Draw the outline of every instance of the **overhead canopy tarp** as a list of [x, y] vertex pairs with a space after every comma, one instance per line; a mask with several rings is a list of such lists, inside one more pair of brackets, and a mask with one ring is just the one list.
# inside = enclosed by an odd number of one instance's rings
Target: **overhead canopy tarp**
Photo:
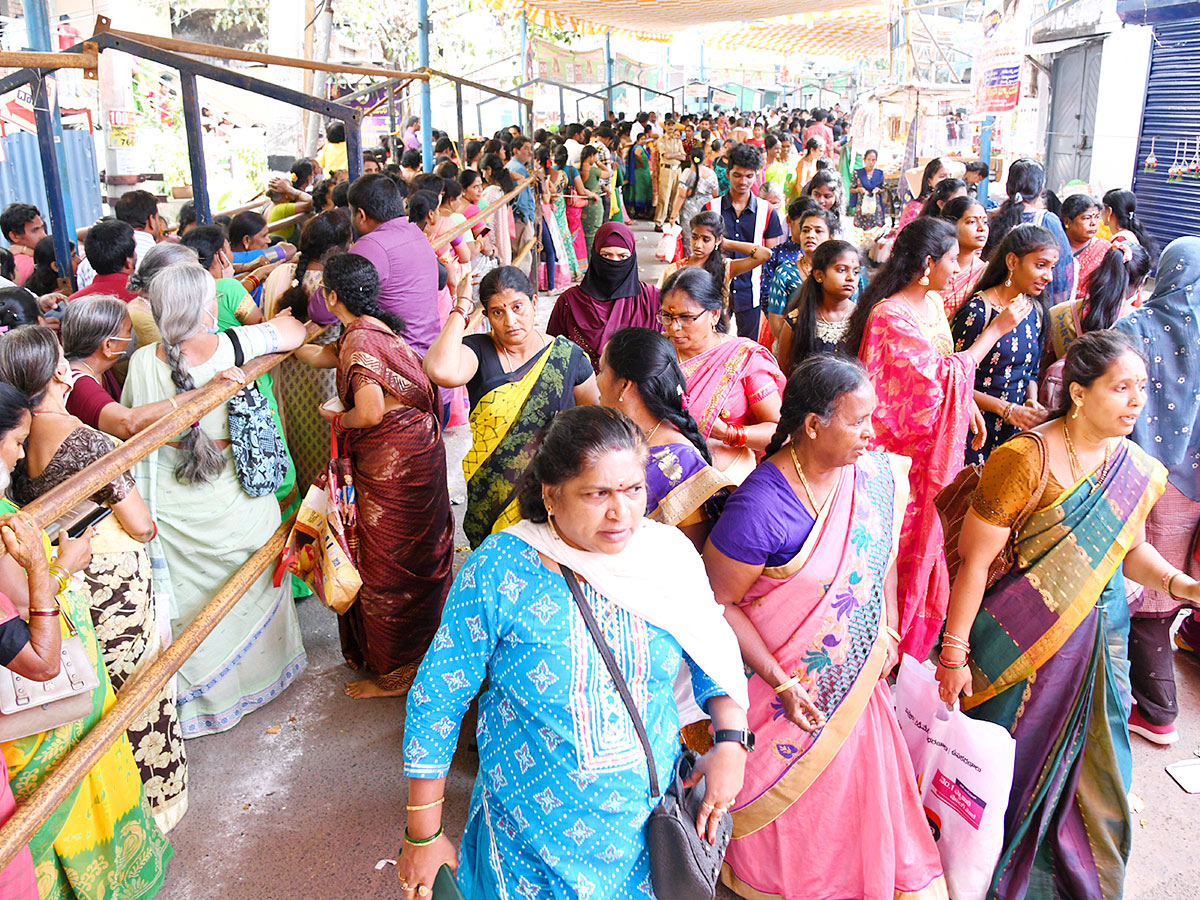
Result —
[[775, 18], [727, 29], [711, 36], [705, 41], [708, 45], [736, 51], [751, 50], [788, 56], [799, 55], [856, 60], [887, 54], [890, 44], [888, 13], [886, 7], [854, 7], [830, 11], [816, 11]]
[[585, 34], [602, 33], [609, 29], [619, 30], [644, 40], [670, 41], [674, 33], [694, 26], [736, 20], [750, 22], [782, 15], [836, 10], [845, 5], [839, 0], [745, 0], [735, 6], [713, 0], [673, 0], [669, 2], [649, 3], [644, 0], [488, 0], [494, 8], [511, 13], [525, 12], [537, 23]]

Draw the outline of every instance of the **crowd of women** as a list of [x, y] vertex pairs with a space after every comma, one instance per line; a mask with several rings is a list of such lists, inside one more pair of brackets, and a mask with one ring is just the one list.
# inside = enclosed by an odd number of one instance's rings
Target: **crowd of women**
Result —
[[[625, 897], [654, 891], [644, 826], [685, 747], [700, 754], [687, 782], [704, 784], [696, 831], [711, 842], [733, 817], [721, 879], [743, 897], [947, 897], [947, 888], [886, 682], [902, 653], [935, 661], [942, 699], [1012, 732], [1018, 753], [992, 896], [1119, 898], [1130, 847], [1131, 731], [1165, 744], [1177, 711], [1168, 636], [1179, 610], [1200, 603], [1191, 563], [1200, 509], [1195, 418], [1200, 412], [1200, 238], [1178, 239], [1159, 256], [1125, 191], [1048, 203], [1041, 166], [1025, 159], [1008, 168], [1006, 202], [991, 213], [935, 160], [887, 241], [886, 260], [874, 269], [861, 250], [875, 178], [870, 152], [854, 182], [856, 226], [839, 176], [828, 166], [779, 165], [789, 133], [729, 122], [724, 188], [704, 144], [683, 152], [691, 167], [666, 217], [688, 215], [688, 249], [655, 286], [642, 281], [628, 211], [644, 214], [647, 117], [528, 138], [512, 132], [445, 152], [424, 175], [406, 158], [318, 198], [311, 160], [271, 188], [303, 219], [291, 245], [269, 229], [288, 217], [244, 213], [135, 252], [135, 237], [115, 228], [123, 293], [74, 296], [56, 318], [25, 288], [0, 289], [0, 475], [9, 485], [0, 537], [0, 646], [7, 672], [36, 682], [54, 677], [63, 641], [78, 634], [99, 680], [87, 715], [3, 743], [8, 775], [0, 818], [26, 797], [256, 549], [332, 462], [354, 482], [360, 594], [338, 620], [351, 697], [407, 695], [403, 752], [409, 799], [398, 869], [404, 897], [427, 896], [445, 864], [467, 896]], [[164, 836], [187, 811], [187, 737], [224, 731], [286, 689], [306, 666], [296, 607], [304, 582], [264, 572], [3, 875], [3, 897], [153, 897], [172, 853]], [[21, 509], [220, 379], [260, 396], [281, 439], [277, 476], [264, 484], [239, 467], [232, 408], [218, 405], [90, 499], [112, 515], [52, 548]], [[459, 847], [442, 827], [445, 781], [468, 706], [477, 701], [478, 777]], [[456, 575], [444, 427], [469, 423], [464, 528], [473, 553]], [[755, 176], [784, 178], [779, 240], [736, 232]], [[769, 313], [751, 335], [732, 334], [734, 295], [746, 275]], [[514, 245], [522, 221], [541, 222], [545, 267], [532, 272]], [[260, 355], [294, 351], [273, 373], [247, 385], [241, 366]], [[938, 509], [951, 492], [969, 492], [969, 507], [947, 535]], [[523, 169], [540, 184], [533, 220], [518, 207]], [[106, 267], [100, 224], [85, 247], [92, 266]], [[552, 301], [534, 284], [582, 275]], [[826, 148], [824, 112], [799, 137]], [[813, 848], [803, 866], [779, 866], [797, 845]], [[329, 325], [308, 343], [307, 322]], [[537, 309], [554, 303], [543, 331]]]
[[[991, 212], [934, 159], [920, 204], [888, 237], [888, 258], [873, 270], [845, 214], [841, 183], [820, 168], [786, 212], [792, 240], [771, 249], [726, 239], [721, 215], [703, 209], [690, 220], [691, 249], [655, 287], [640, 280], [634, 235], [618, 221], [596, 229], [583, 283], [556, 298], [546, 335], [536, 329], [536, 291], [518, 272], [501, 268], [483, 280], [480, 309], [460, 304], [425, 359], [425, 372], [442, 388], [469, 384], [473, 446], [468, 456], [468, 536], [475, 551], [451, 587], [436, 634], [409, 695], [404, 745], [410, 799], [399, 874], [406, 896], [420, 896], [447, 863], [470, 896], [501, 897], [511, 885], [529, 894], [624, 896], [651, 877], [642, 827], [654, 802], [635, 728], [574, 610], [587, 606], [636, 691], [633, 703], [667, 761], [684, 745], [705, 752], [706, 798], [697, 826], [707, 835], [712, 815], [730, 811], [734, 828], [721, 879], [741, 896], [945, 896], [946, 887], [885, 681], [901, 652], [934, 661], [942, 699], [1012, 732], [1018, 752], [991, 897], [1119, 897], [1130, 850], [1131, 731], [1161, 744], [1171, 741], [1176, 710], [1169, 632], [1180, 609], [1200, 604], [1200, 586], [1189, 574], [1197, 529], [1195, 419], [1197, 238], [1178, 239], [1159, 257], [1126, 190], [1054, 201], [1038, 162], [1021, 159], [1007, 170], [1005, 203]], [[440, 806], [462, 716], [478, 693], [480, 771], [460, 846], [444, 831]], [[730, 334], [731, 279], [769, 261], [783, 303], [757, 336]], [[804, 867], [780, 867], [790, 848], [814, 842], [840, 852], [811, 854]], [[731, 700], [758, 739], [748, 766], [741, 723], [731, 725]], [[957, 495], [968, 499], [948, 535], [938, 511]], [[740, 661], [750, 672], [747, 697], [721, 673]], [[673, 618], [678, 589], [688, 588], [690, 617]], [[652, 641], [665, 628], [687, 665]], [[1157, 263], [1154, 292], [1141, 290]]]

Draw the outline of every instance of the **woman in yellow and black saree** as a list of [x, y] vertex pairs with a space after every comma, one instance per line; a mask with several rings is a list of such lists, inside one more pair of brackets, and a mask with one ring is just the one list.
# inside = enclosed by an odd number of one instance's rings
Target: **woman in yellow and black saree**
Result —
[[[938, 670], [942, 699], [951, 703], [960, 696], [967, 715], [1006, 726], [1017, 742], [1014, 775], [1006, 816], [1004, 843], [988, 896], [1005, 900], [1114, 900], [1121, 897], [1132, 832], [1127, 796], [1133, 774], [1127, 725], [1129, 711], [1128, 652], [1129, 610], [1123, 578], [1163, 588], [1183, 604], [1200, 601], [1200, 585], [1168, 564], [1145, 540], [1145, 519], [1167, 483], [1165, 468], [1127, 439], [1146, 401], [1146, 366], [1127, 337], [1111, 331], [1095, 331], [1078, 338], [1067, 352], [1063, 378], [1064, 398], [1058, 417], [996, 449], [986, 463], [959, 539], [963, 561], [953, 586]], [[1011, 538], [1016, 565], [985, 592], [989, 567]], [[1033, 500], [1033, 513], [1012, 529]]]
[[[463, 462], [469, 496], [463, 528], [473, 549], [478, 547], [488, 535], [520, 520], [516, 499], [517, 487], [532, 458], [539, 435], [557, 413], [576, 404], [596, 404], [598, 395], [592, 367], [582, 349], [564, 337], [551, 338], [535, 328], [536, 298], [528, 278], [515, 267], [504, 266], [487, 273], [480, 285], [480, 308], [472, 312], [462, 300], [457, 301], [444, 328], [425, 356], [424, 368], [432, 383], [447, 389], [467, 385], [471, 409], [472, 446]], [[473, 333], [485, 317], [491, 329], [488, 333]]]
[[[713, 590], [738, 638], [744, 662], [751, 667], [749, 721], [758, 743], [733, 809], [733, 835], [721, 879], [739, 895], [754, 900], [832, 898], [946, 900], [947, 890], [937, 849], [928, 828], [886, 679], [898, 655], [896, 573], [897, 544], [908, 497], [907, 458], [869, 451], [875, 393], [860, 362], [849, 358], [815, 355], [800, 363], [787, 382], [778, 429], [759, 465], [731, 495], [711, 533], [703, 555]], [[801, 846], [808, 852], [789, 866]]]

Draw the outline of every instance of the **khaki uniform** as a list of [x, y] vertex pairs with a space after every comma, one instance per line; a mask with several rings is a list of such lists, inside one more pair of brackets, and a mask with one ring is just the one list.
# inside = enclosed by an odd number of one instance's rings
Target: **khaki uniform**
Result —
[[656, 226], [661, 226], [670, 215], [678, 186], [682, 162], [667, 158], [668, 154], [683, 154], [683, 145], [678, 133], [673, 131], [657, 139], [656, 146], [659, 159], [657, 200], [654, 219]]

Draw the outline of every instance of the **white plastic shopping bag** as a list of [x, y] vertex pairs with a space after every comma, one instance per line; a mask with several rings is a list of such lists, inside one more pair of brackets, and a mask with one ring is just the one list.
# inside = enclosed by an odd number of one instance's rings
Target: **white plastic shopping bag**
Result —
[[662, 236], [656, 249], [655, 256], [658, 261], [670, 263], [674, 261], [682, 231], [681, 226], [672, 223], [668, 223], [663, 226]]
[[997, 724], [971, 719], [956, 708], [951, 710], [941, 701], [932, 667], [905, 654], [902, 660], [894, 694], [900, 727], [911, 756], [925, 813], [939, 851], [950, 896], [956, 900], [984, 900], [1003, 846], [1004, 819], [1013, 776], [1015, 742], [1006, 729]]

